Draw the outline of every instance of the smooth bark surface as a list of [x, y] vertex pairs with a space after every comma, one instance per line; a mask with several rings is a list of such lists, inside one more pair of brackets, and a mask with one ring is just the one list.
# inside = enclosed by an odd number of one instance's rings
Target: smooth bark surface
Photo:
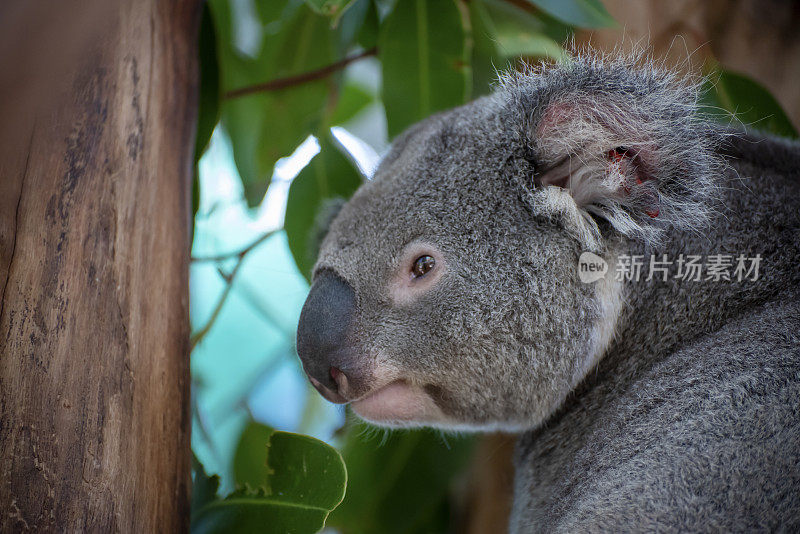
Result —
[[[188, 338], [188, 266], [190, 222], [191, 161], [196, 110], [197, 71], [195, 46], [200, 3], [195, 0], [129, 0], [113, 4], [100, 22], [105, 30], [80, 53], [67, 56], [78, 61], [65, 72], [64, 95], [30, 108], [2, 132], [0, 151], [0, 510], [0, 531], [180, 532], [188, 529], [190, 484]], [[64, 28], [80, 21], [81, 7], [70, 2], [70, 9], [53, 7]], [[33, 32], [18, 45], [22, 54], [40, 46], [41, 35]], [[26, 9], [25, 2], [15, 2], [6, 12]], [[39, 86], [29, 88], [36, 94], [45, 94]], [[47, 76], [31, 76], [39, 85]]]

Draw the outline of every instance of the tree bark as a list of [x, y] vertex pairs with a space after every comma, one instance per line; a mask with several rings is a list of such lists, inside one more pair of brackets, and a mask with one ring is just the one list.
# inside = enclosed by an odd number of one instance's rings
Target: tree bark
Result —
[[[50, 100], [26, 107], [0, 134], [0, 312], [0, 531], [181, 532], [189, 527], [190, 462], [188, 277], [192, 157], [197, 87], [196, 36], [201, 4], [196, 0], [127, 0], [108, 4], [94, 39], [59, 58], [58, 51], [71, 43], [41, 42], [42, 32], [19, 31], [18, 53], [39, 61], [40, 71], [28, 78], [33, 85], [19, 89], [13, 73], [0, 72], [0, 106], [27, 105], [24, 94], [47, 95]], [[22, 0], [5, 5], [0, 14], [19, 14], [30, 8], [50, 16], [55, 28], [83, 28], [86, 12], [76, 3], [42, 9]], [[40, 86], [50, 82], [56, 93], [63, 73], [65, 93], [57, 97]], [[77, 60], [66, 67], [54, 58]], [[14, 31], [7, 17], [2, 30]]]

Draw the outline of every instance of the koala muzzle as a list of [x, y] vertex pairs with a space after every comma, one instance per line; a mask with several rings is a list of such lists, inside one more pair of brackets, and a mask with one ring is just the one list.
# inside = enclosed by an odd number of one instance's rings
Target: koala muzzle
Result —
[[339, 392], [339, 386], [344, 378], [342, 371], [352, 364], [352, 352], [348, 339], [356, 309], [356, 299], [354, 290], [346, 281], [332, 271], [325, 270], [318, 275], [312, 286], [301, 312], [297, 335], [297, 352], [312, 383], [324, 397], [333, 402], [343, 403], [347, 401]]

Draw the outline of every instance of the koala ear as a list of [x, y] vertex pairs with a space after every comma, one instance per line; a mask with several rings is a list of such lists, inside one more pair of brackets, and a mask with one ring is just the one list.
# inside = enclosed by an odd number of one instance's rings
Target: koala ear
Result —
[[656, 241], [666, 226], [698, 226], [705, 221], [707, 208], [705, 202], [715, 167], [713, 154], [687, 106], [676, 106], [678, 112], [689, 113], [688, 117], [669, 110], [641, 95], [601, 93], [593, 96], [582, 94], [552, 100], [539, 108], [529, 131], [536, 161], [534, 183], [537, 187], [554, 186], [566, 190], [584, 215], [608, 220], [615, 229], [628, 236]]
[[623, 205], [630, 209], [636, 209], [653, 219], [659, 216], [660, 206], [656, 177], [652, 169], [656, 150], [652, 138], [643, 128], [635, 132], [630, 116], [626, 117], [624, 107], [615, 106], [609, 102], [578, 100], [570, 102], [556, 102], [547, 106], [537, 122], [534, 135], [539, 163], [534, 183], [539, 186], [553, 185], [566, 189], [580, 208], [599, 215], [610, 205]]
[[614, 204], [624, 205], [631, 209], [636, 209], [654, 219], [660, 215], [660, 202], [655, 175], [650, 167], [652, 156], [650, 148], [641, 144], [621, 145], [609, 140], [605, 145], [596, 142], [574, 147], [564, 147], [560, 150], [552, 144], [548, 147], [552, 152], [544, 154], [543, 162], [537, 170], [534, 181], [536, 186], [556, 186], [567, 190], [579, 208], [601, 215], [604, 207]]

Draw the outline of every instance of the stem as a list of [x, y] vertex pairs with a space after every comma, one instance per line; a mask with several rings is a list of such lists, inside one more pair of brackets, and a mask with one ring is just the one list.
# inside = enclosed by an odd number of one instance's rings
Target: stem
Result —
[[251, 251], [275, 233], [276, 229], [264, 234], [244, 248], [236, 252], [207, 257], [193, 258], [192, 261], [202, 262], [203, 261], [221, 261], [235, 257], [237, 258], [237, 263], [228, 274], [219, 269], [220, 276], [225, 280], [226, 284], [225, 288], [210, 317], [203, 327], [190, 336], [190, 351], [194, 349], [198, 342], [206, 335], [213, 325], [231, 291], [235, 277], [244, 261], [245, 256]]
[[220, 270], [220, 274], [226, 282], [226, 285], [221, 296], [216, 305], [210, 317], [203, 327], [190, 336], [190, 351], [194, 349], [198, 342], [206, 335], [213, 325], [233, 287], [233, 282], [236, 275], [244, 260], [244, 255], [240, 255], [236, 264], [231, 272], [227, 275]]
[[504, 0], [508, 3], [526, 12], [536, 14], [538, 11], [536, 7], [530, 4], [525, 0]]
[[219, 262], [236, 257], [243, 257], [252, 250], [274, 234], [278, 230], [272, 230], [262, 235], [254, 241], [239, 251], [235, 251], [211, 256], [195, 257], [190, 258], [192, 262]]
[[225, 93], [224, 98], [229, 99], [237, 98], [256, 93], [274, 91], [328, 77], [335, 72], [342, 69], [351, 63], [363, 58], [377, 55], [377, 48], [373, 47], [318, 69], [296, 75], [280, 78], [263, 83], [232, 90]]

